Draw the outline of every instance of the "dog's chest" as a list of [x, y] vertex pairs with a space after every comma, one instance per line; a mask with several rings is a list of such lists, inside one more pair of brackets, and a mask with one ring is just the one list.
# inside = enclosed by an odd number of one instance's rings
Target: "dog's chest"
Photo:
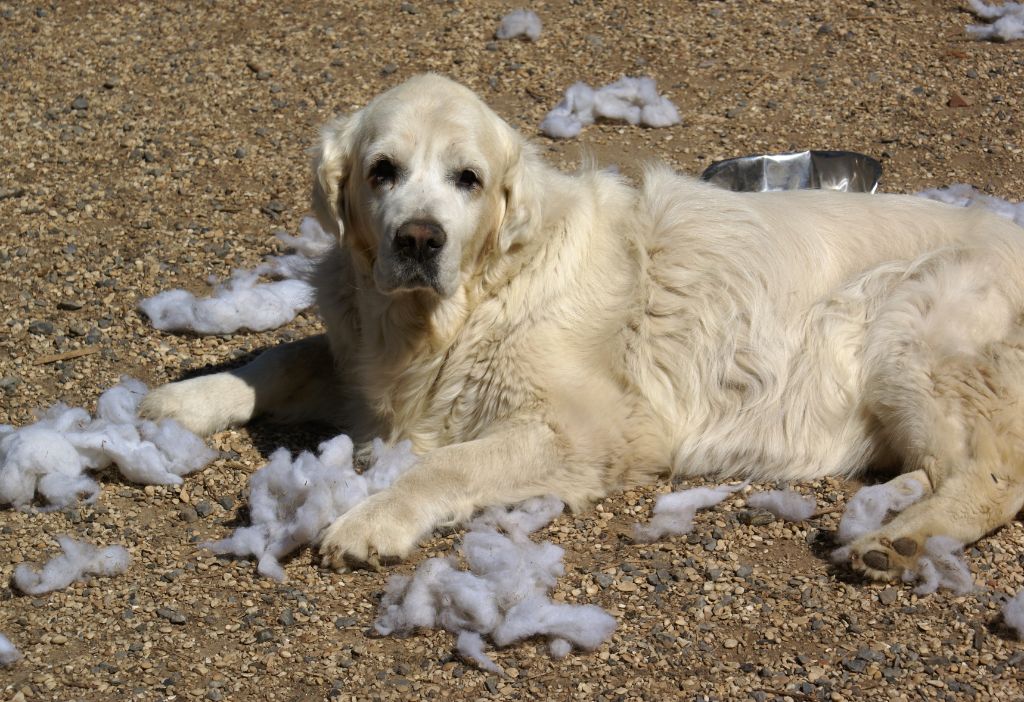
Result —
[[388, 372], [381, 367], [369, 375], [371, 395], [378, 413], [388, 426], [393, 440], [410, 439], [421, 452], [452, 443], [472, 440], [497, 420], [508, 417], [536, 400], [535, 389], [524, 379], [516, 360], [519, 352], [516, 339], [469, 335], [445, 349], [434, 351], [420, 350], [407, 356], [406, 361]]

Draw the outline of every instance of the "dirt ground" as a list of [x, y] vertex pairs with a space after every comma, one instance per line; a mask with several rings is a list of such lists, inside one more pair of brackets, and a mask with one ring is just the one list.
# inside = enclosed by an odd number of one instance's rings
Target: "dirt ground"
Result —
[[[274, 249], [274, 231], [294, 232], [308, 205], [308, 154], [320, 124], [417, 72], [438, 70], [471, 85], [509, 121], [539, 142], [553, 163], [570, 170], [584, 149], [631, 174], [642, 160], [661, 159], [695, 174], [720, 157], [807, 148], [842, 148], [872, 154], [884, 163], [883, 190], [904, 193], [963, 181], [1015, 202], [1024, 196], [1024, 155], [1021, 140], [1024, 45], [969, 41], [963, 29], [972, 19], [958, 0], [660, 0], [535, 2], [545, 30], [537, 43], [493, 40], [498, 20], [519, 3], [419, 0], [408, 2], [0, 2], [0, 423], [23, 424], [56, 400], [88, 407], [124, 373], [154, 384], [243, 357], [260, 348], [320, 329], [312, 311], [276, 332], [199, 339], [158, 333], [136, 310], [138, 299], [175, 286], [203, 291], [207, 276], [254, 264]], [[627, 535], [667, 486], [627, 492], [578, 515], [564, 515], [539, 535], [567, 549], [558, 599], [604, 606], [620, 623], [611, 640], [595, 652], [552, 661], [541, 642], [528, 641], [494, 653], [506, 675], [483, 673], [454, 655], [451, 635], [433, 630], [402, 639], [376, 637], [371, 626], [388, 573], [323, 571], [307, 549], [288, 562], [286, 585], [257, 577], [252, 562], [213, 557], [196, 546], [245, 522], [246, 479], [275, 447], [307, 448], [326, 436], [321, 429], [258, 426], [213, 437], [222, 457], [176, 489], [135, 486], [103, 473], [99, 502], [51, 513], [0, 511], [0, 629], [22, 650], [25, 659], [0, 672], [0, 698], [21, 700], [369, 700], [373, 699], [732, 700], [1023, 699], [1024, 648], [999, 620], [1000, 597], [1024, 587], [1024, 526], [1018, 521], [969, 549], [967, 556], [979, 587], [973, 594], [915, 597], [909, 586], [869, 584], [833, 568], [826, 558], [842, 506], [855, 486], [835, 480], [796, 487], [817, 497], [825, 513], [799, 525], [751, 522], [741, 497], [700, 515], [692, 536], [651, 545], [635, 545]], [[625, 75], [650, 75], [681, 110], [683, 124], [665, 130], [598, 124], [567, 143], [542, 138], [536, 126], [572, 81], [605, 84]], [[38, 597], [17, 595], [7, 584], [16, 564], [52, 555], [63, 532], [101, 544], [123, 543], [135, 559], [129, 573]], [[449, 552], [458, 534], [433, 537], [399, 573], [430, 555]]]

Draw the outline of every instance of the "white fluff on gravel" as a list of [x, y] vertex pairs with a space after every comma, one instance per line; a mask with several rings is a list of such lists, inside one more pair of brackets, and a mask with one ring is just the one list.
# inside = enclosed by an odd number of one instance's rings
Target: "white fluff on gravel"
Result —
[[202, 440], [173, 420], [148, 421], [138, 416], [139, 403], [149, 390], [140, 381], [124, 377], [121, 383], [103, 393], [97, 403], [97, 416], [93, 419], [84, 409], [58, 404], [43, 412], [36, 423], [20, 429], [0, 424], [0, 503], [22, 508], [29, 506], [38, 495], [52, 508], [66, 507], [81, 497], [91, 503], [99, 494], [99, 485], [86, 472], [113, 466], [129, 481], [145, 484], [181, 484], [182, 476], [204, 467], [217, 455]]
[[88, 575], [110, 576], [124, 572], [130, 565], [130, 556], [125, 548], [117, 545], [100, 548], [65, 535], [56, 537], [63, 553], [48, 561], [41, 569], [37, 570], [26, 564], [19, 564], [13, 573], [13, 583], [22, 592], [32, 595], [37, 595], [65, 588], [77, 580], [82, 580]]
[[1012, 2], [1005, 2], [1000, 5], [990, 5], [980, 0], [968, 0], [971, 10], [977, 17], [989, 21], [988, 25], [969, 25], [966, 30], [969, 36], [978, 39], [987, 39], [999, 41], [1010, 41], [1024, 38], [1024, 3]]
[[791, 490], [771, 490], [747, 495], [747, 504], [751, 507], [767, 510], [776, 516], [788, 521], [802, 521], [808, 519], [815, 513], [817, 506], [814, 496], [805, 496]]
[[[311, 306], [315, 300], [315, 290], [310, 282], [317, 263], [335, 243], [332, 236], [323, 231], [315, 219], [307, 217], [300, 223], [300, 236], [277, 235], [284, 245], [293, 249], [294, 253], [271, 257], [264, 263], [252, 270], [236, 269], [228, 281], [215, 286], [212, 296], [200, 298], [183, 289], [166, 291], [141, 301], [138, 306], [149, 318], [154, 327], [163, 331], [187, 331], [202, 335], [229, 334], [239, 330], [264, 331], [277, 328], [291, 321], [302, 310]], [[261, 276], [276, 276], [284, 279], [268, 282], [260, 282]]]
[[323, 528], [367, 497], [388, 487], [417, 460], [408, 441], [389, 448], [379, 440], [374, 440], [372, 466], [361, 474], [354, 471], [353, 442], [345, 434], [320, 444], [317, 455], [305, 451], [294, 459], [286, 449], [279, 449], [272, 454], [269, 462], [249, 479], [249, 509], [251, 525], [237, 529], [226, 539], [204, 543], [204, 547], [216, 553], [258, 558], [258, 573], [279, 581], [285, 581], [285, 573], [279, 561], [297, 548], [314, 542]]
[[12, 665], [20, 659], [22, 655], [9, 639], [0, 632], [0, 667], [7, 667]]
[[1024, 640], [1024, 588], [1013, 597], [1008, 599], [1003, 605], [1001, 610], [1004, 623], [1015, 631], [1018, 639]]
[[1013, 221], [1020, 226], [1024, 226], [1024, 202], [1014, 203], [982, 192], [967, 184], [954, 184], [947, 187], [922, 191], [917, 195], [957, 206], [965, 206], [976, 205], [986, 208], [1003, 217]]
[[737, 491], [749, 484], [745, 482], [734, 486], [701, 487], [672, 492], [658, 497], [653, 510], [653, 517], [648, 524], [635, 524], [634, 529], [634, 537], [636, 541], [645, 542], [657, 541], [665, 536], [676, 536], [688, 534], [693, 529], [693, 520], [698, 510], [715, 506]]
[[551, 655], [561, 659], [573, 649], [593, 650], [612, 635], [617, 620], [598, 606], [555, 603], [548, 595], [564, 571], [563, 549], [549, 542], [534, 543], [527, 534], [545, 525], [562, 512], [563, 504], [553, 497], [531, 499], [510, 510], [499, 507], [488, 509], [469, 524], [460, 549], [469, 570], [460, 570], [454, 558], [431, 558], [421, 564], [411, 576], [397, 575], [389, 579], [374, 628], [383, 635], [410, 633], [417, 628], [444, 628], [457, 636], [456, 648], [464, 658], [493, 673], [501, 670], [484, 651], [485, 636], [500, 648], [531, 636], [547, 636]]
[[542, 27], [541, 21], [537, 14], [532, 11], [522, 9], [511, 12], [503, 17], [495, 35], [497, 39], [506, 40], [524, 36], [531, 41], [537, 41], [541, 35]]
[[595, 89], [583, 82], [577, 82], [567, 89], [561, 102], [545, 117], [540, 126], [541, 133], [554, 138], [569, 138], [577, 136], [586, 125], [592, 124], [598, 119], [614, 120], [651, 127], [666, 127], [680, 123], [677, 107], [665, 97], [659, 94], [654, 80], [647, 77], [624, 77], [617, 82]]
[[928, 538], [924, 545], [924, 553], [918, 561], [916, 569], [906, 571], [901, 575], [904, 582], [917, 582], [914, 592], [919, 595], [933, 593], [941, 587], [953, 590], [956, 594], [964, 594], [974, 589], [974, 583], [969, 569], [963, 558], [962, 545], [953, 538], [939, 535]]

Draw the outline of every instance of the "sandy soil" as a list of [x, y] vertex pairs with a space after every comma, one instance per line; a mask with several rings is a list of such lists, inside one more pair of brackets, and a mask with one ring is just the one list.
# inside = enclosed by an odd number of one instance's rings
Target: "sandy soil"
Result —
[[[308, 156], [318, 125], [418, 71], [439, 70], [467, 83], [569, 170], [584, 149], [630, 174], [642, 160], [659, 159], [696, 173], [718, 158], [798, 148], [841, 148], [866, 152], [883, 160], [883, 190], [907, 192], [964, 181], [1014, 201], [1024, 196], [1021, 104], [1024, 45], [972, 42], [963, 35], [970, 16], [956, 0], [537, 2], [545, 30], [538, 43], [493, 41], [499, 18], [519, 3], [450, 1], [320, 3], [290, 2], [0, 4], [0, 423], [29, 423], [33, 410], [59, 401], [88, 406], [124, 373], [154, 384], [245, 357], [260, 348], [320, 329], [313, 312], [276, 332], [204, 339], [159, 334], [135, 311], [139, 298], [176, 286], [202, 291], [207, 276], [254, 264], [274, 248], [273, 231], [294, 231], [307, 208]], [[374, 637], [371, 627], [387, 573], [323, 571], [308, 550], [287, 562], [287, 585], [256, 577], [252, 562], [213, 558], [195, 545], [245, 522], [245, 482], [273, 448], [314, 446], [323, 430], [259, 425], [211, 439], [224, 456], [179, 489], [137, 487], [105, 474], [99, 502], [53, 513], [0, 512], [0, 626], [26, 657], [0, 674], [0, 696], [25, 700], [192, 699], [222, 700], [425, 699], [725, 700], [1022, 699], [1024, 649], [998, 619], [1000, 597], [1024, 587], [1024, 526], [1014, 522], [967, 552], [979, 589], [971, 595], [915, 597], [907, 586], [868, 584], [832, 568], [826, 557], [843, 503], [855, 486], [836, 481], [797, 486], [817, 496], [826, 513], [800, 525], [751, 522], [740, 497], [700, 516], [691, 537], [638, 546], [627, 535], [665, 486], [616, 495], [587, 513], [564, 516], [538, 535], [564, 545], [568, 567], [557, 597], [602, 605], [620, 620], [612, 640], [596, 652], [552, 661], [541, 643], [529, 642], [496, 652], [505, 677], [480, 672], [454, 655], [449, 634], [429, 631], [404, 639]], [[605, 84], [623, 75], [652, 75], [683, 114], [683, 125], [658, 131], [602, 124], [563, 144], [539, 137], [536, 125], [573, 80]], [[52, 554], [59, 533], [127, 547], [135, 559], [130, 572], [41, 597], [19, 596], [6, 585], [16, 563]], [[458, 534], [432, 538], [400, 573], [429, 555], [448, 552]]]

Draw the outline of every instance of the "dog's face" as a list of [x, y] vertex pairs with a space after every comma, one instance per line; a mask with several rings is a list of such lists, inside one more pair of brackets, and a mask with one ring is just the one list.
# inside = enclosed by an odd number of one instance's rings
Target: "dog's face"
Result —
[[523, 220], [530, 207], [522, 198], [524, 146], [520, 137], [469, 90], [440, 76], [425, 74], [382, 94], [358, 114], [332, 122], [325, 130], [315, 165], [314, 206], [324, 226], [344, 234], [345, 242], [372, 273], [375, 288], [386, 294], [427, 289], [441, 297], [450, 297], [491, 251], [506, 252], [527, 229]]

